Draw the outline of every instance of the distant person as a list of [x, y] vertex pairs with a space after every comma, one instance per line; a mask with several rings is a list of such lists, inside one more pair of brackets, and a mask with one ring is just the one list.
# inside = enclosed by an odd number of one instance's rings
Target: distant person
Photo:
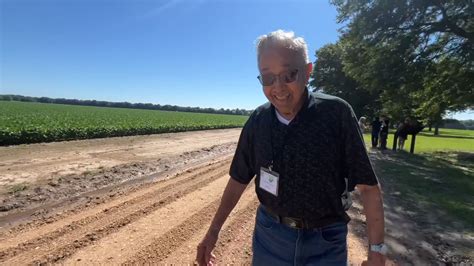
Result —
[[366, 119], [363, 115], [362, 118], [361, 116], [358, 122], [359, 126], [360, 129], [362, 134], [364, 134], [366, 130]]
[[390, 121], [389, 120], [387, 117], [383, 116], [381, 120], [380, 135], [380, 147], [383, 151], [384, 150], [386, 149], [389, 130]]
[[295, 36], [293, 32], [279, 30], [260, 37], [257, 41], [258, 78], [268, 102], [255, 109], [243, 127], [229, 172], [230, 178], [223, 194], [220, 205], [205, 236], [197, 247], [197, 262], [201, 265], [214, 264], [216, 259], [212, 253], [223, 225], [249, 183], [255, 180], [255, 188], [260, 204], [257, 210], [252, 246], [253, 254], [252, 265], [347, 265], [347, 239], [349, 218], [344, 193], [357, 187], [361, 194], [367, 221], [369, 250], [368, 255], [369, 265], [384, 265], [385, 260], [384, 229], [384, 217], [382, 199], [377, 179], [368, 157], [355, 114], [348, 103], [339, 98], [321, 93], [308, 92], [307, 84], [312, 72], [312, 64], [309, 60], [307, 46], [303, 38]]
[[381, 123], [378, 116], [374, 118], [371, 124], [372, 129], [371, 130], [371, 134], [372, 148], [376, 148], [378, 146], [379, 140], [379, 136], [381, 127]]
[[396, 133], [398, 137], [398, 150], [404, 150], [404, 145], [407, 138], [410, 125], [410, 120], [411, 119], [407, 118], [405, 120], [398, 125]]

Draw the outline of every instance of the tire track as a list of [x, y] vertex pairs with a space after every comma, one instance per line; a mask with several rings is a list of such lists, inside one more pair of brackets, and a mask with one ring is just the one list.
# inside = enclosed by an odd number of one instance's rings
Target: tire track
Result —
[[255, 221], [256, 210], [259, 205], [259, 200], [255, 197], [247, 206], [247, 208], [240, 210], [236, 215], [235, 219], [232, 219], [231, 223], [228, 225], [228, 229], [223, 231], [223, 232], [220, 236], [214, 252], [215, 252], [217, 259], [217, 264], [229, 264], [250, 265], [252, 258], [252, 238]]
[[123, 263], [125, 265], [130, 265], [145, 264], [151, 262], [157, 262], [163, 260], [183, 243], [187, 240], [187, 236], [191, 236], [199, 229], [202, 224], [210, 223], [220, 203], [220, 199], [216, 199], [212, 203], [205, 206], [202, 210], [188, 218], [182, 223], [178, 225], [164, 235], [153, 241], [153, 243], [145, 247], [132, 258]]
[[[191, 216], [202, 211], [203, 208], [221, 197], [223, 191], [229, 179], [228, 175], [225, 175], [204, 187], [199, 189], [160, 209], [124, 227], [120, 230], [79, 251], [65, 261], [61, 261], [61, 264], [82, 264], [86, 265], [95, 264], [120, 264], [136, 256], [143, 248], [148, 246], [158, 238], [166, 234]], [[202, 224], [197, 227], [202, 227]]]
[[[23, 195], [19, 194], [3, 200], [8, 205], [16, 201], [21, 202], [35, 198], [41, 197], [45, 199], [45, 203], [39, 204], [35, 203], [29, 207], [5, 213], [0, 212], [0, 248], [4, 237], [13, 235], [17, 232], [33, 227], [37, 228], [47, 223], [51, 223], [71, 214], [85, 209], [91, 205], [100, 204], [119, 194], [130, 194], [134, 191], [147, 187], [150, 183], [169, 178], [183, 172], [187, 169], [196, 169], [198, 165], [202, 167], [209, 162], [213, 164], [217, 161], [223, 161], [224, 158], [231, 157], [231, 153], [227, 151], [228, 146], [218, 146], [214, 145], [209, 148], [205, 148], [201, 150], [188, 152], [168, 159], [159, 158], [152, 162], [134, 162], [120, 165], [107, 170], [102, 169], [93, 174], [85, 175], [84, 181], [79, 181], [79, 175], [72, 175], [58, 178], [55, 182], [52, 178], [49, 184], [33, 188], [32, 194], [28, 193]], [[67, 183], [65, 192], [58, 192]], [[83, 188], [81, 193], [77, 186], [82, 183]], [[91, 181], [91, 186], [83, 184]], [[103, 183], [97, 188], [98, 181]], [[72, 192], [65, 197], [66, 192]], [[72, 189], [67, 187], [77, 187]]]
[[[185, 243], [189, 241], [189, 238], [199, 233], [204, 226], [209, 225], [220, 203], [220, 199], [217, 199], [210, 204], [201, 209], [201, 210], [184, 221], [162, 236], [156, 239], [152, 243], [141, 250], [123, 264], [128, 265], [144, 264], [152, 262], [157, 262], [161, 263], [166, 259], [175, 251]], [[220, 254], [223, 243], [231, 242], [233, 234], [232, 233], [228, 233], [241, 227], [242, 222], [249, 218], [255, 212], [258, 200], [253, 196], [253, 199], [242, 208], [235, 213], [227, 226], [224, 226], [222, 230], [223, 231], [216, 246], [216, 254]], [[191, 255], [196, 253], [195, 247], [191, 247], [188, 251]], [[252, 197], [248, 192], [242, 197]], [[188, 262], [192, 265], [193, 261]], [[177, 263], [175, 261], [171, 263]], [[172, 260], [171, 256], [169, 259]]]
[[127, 194], [109, 201], [95, 208], [63, 217], [52, 223], [47, 224], [47, 222], [41, 221], [36, 224], [28, 225], [28, 229], [21, 228], [16, 232], [13, 228], [12, 233], [0, 237], [0, 250], [16, 246], [31, 240], [37, 238], [38, 234], [45, 234], [59, 231], [59, 228], [69, 227], [72, 225], [78, 225], [83, 226], [102, 217], [99, 216], [105, 216], [105, 212], [110, 215], [119, 211], [123, 214], [124, 208], [128, 205], [136, 204], [141, 200], [147, 200], [142, 193], [153, 194], [176, 190], [173, 185], [180, 182], [193, 179], [222, 167], [228, 164], [228, 160], [222, 160], [182, 171], [173, 175], [166, 179], [158, 182], [145, 184], [142, 186], [130, 189]]
[[[201, 170], [197, 173], [174, 180], [169, 184], [164, 186], [160, 183], [155, 184], [152, 190], [138, 197], [115, 206], [110, 209], [104, 209], [104, 212], [94, 216], [87, 217], [79, 221], [71, 223], [64, 227], [35, 239], [22, 243], [16, 247], [3, 251], [0, 261], [8, 263], [26, 261], [37, 263], [51, 263], [71, 256], [76, 250], [90, 245], [102, 238], [112, 233], [117, 231], [122, 227], [165, 206], [170, 203], [198, 189], [223, 176], [227, 172], [228, 160], [218, 164], [213, 168]], [[210, 175], [210, 176], [202, 180], [202, 175]], [[161, 195], [156, 198], [156, 194]]]
[[[170, 253], [165, 256], [166, 258], [158, 262], [161, 265], [193, 265], [196, 255], [196, 249], [199, 243], [205, 235], [210, 225], [211, 220], [206, 221], [208, 222], [202, 224], [194, 231], [193, 235], [189, 235], [185, 242], [181, 243], [178, 248], [175, 249]], [[228, 218], [224, 224], [221, 231], [221, 236], [225, 231], [229, 230], [229, 224], [240, 215], [241, 215], [242, 211], [249, 208], [253, 203], [256, 199], [253, 182], [247, 187], [238, 203], [234, 209], [230, 214]], [[214, 214], [210, 215], [213, 216]]]

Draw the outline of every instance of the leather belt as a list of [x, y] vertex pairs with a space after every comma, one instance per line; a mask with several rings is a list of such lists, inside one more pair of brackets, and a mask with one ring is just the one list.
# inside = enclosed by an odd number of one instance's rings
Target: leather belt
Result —
[[316, 222], [306, 220], [306, 219], [290, 217], [281, 216], [276, 213], [263, 205], [260, 205], [265, 212], [279, 223], [283, 224], [295, 229], [312, 229], [321, 228], [334, 223], [344, 221], [339, 218], [333, 217], [328, 219], [324, 219]]

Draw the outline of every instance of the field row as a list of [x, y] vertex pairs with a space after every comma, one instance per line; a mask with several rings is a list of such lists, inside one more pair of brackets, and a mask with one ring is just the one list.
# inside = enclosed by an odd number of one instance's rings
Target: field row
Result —
[[242, 127], [248, 116], [175, 112], [150, 110], [80, 106], [23, 102], [14, 102], [0, 101], [0, 146], [8, 145], [82, 139], [165, 133], [211, 129]]

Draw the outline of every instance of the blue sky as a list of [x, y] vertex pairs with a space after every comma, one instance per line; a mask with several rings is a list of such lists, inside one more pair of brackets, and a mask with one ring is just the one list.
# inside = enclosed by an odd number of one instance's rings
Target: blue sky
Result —
[[[319, 47], [338, 40], [335, 8], [326, 0], [155, 0], [1, 0], [0, 94], [11, 94], [114, 101], [145, 102], [186, 106], [252, 109], [266, 101], [256, 78], [258, 74], [254, 41], [260, 35], [278, 29], [292, 30], [307, 40], [311, 62], [315, 60], [314, 53]], [[474, 117], [472, 112], [466, 114], [465, 119]]]

